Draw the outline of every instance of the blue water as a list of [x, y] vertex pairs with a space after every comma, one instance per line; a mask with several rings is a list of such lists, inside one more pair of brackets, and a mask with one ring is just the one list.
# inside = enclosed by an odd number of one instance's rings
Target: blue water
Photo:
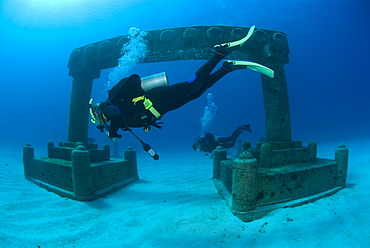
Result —
[[[133, 26], [141, 31], [195, 25], [223, 25], [250, 26], [281, 31], [287, 34], [290, 47], [290, 63], [285, 66], [290, 100], [293, 139], [306, 143], [310, 140], [340, 142], [350, 139], [368, 139], [370, 119], [369, 81], [370, 35], [370, 3], [366, 0], [319, 0], [303, 1], [263, 0], [259, 1], [241, 0], [219, 0], [175, 1], [171, 0], [79, 1], [3, 0], [1, 4], [0, 35], [0, 74], [1, 84], [0, 99], [1, 103], [0, 144], [19, 149], [28, 141], [42, 151], [49, 140], [66, 142], [69, 101], [72, 79], [68, 74], [67, 64], [70, 53], [74, 48], [127, 33]], [[238, 125], [251, 124], [253, 134], [242, 134], [241, 138], [254, 142], [265, 135], [262, 93], [259, 73], [246, 70], [229, 74], [198, 99], [179, 109], [164, 115], [164, 131], [154, 130], [149, 134], [137, 129], [137, 134], [158, 151], [191, 151], [191, 144], [202, 131], [201, 121], [207, 101], [207, 94], [212, 93], [218, 110], [208, 130], [217, 135], [229, 135]], [[164, 71], [168, 74], [170, 83], [182, 82], [190, 78], [203, 61], [178, 61], [167, 63], [133, 65], [126, 75], [134, 73], [145, 76]], [[93, 97], [99, 98], [102, 89], [107, 83], [112, 70], [103, 70], [100, 79], [94, 81]], [[107, 138], [91, 125], [89, 133], [99, 144], [108, 143]], [[120, 146], [132, 145], [138, 148], [138, 142], [128, 133], [124, 133]]]

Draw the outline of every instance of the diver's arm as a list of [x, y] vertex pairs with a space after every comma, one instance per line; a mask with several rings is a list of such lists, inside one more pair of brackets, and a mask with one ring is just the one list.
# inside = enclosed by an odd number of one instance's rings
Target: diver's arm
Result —
[[121, 125], [122, 120], [122, 116], [121, 115], [116, 109], [108, 107], [109, 108], [105, 108], [103, 113], [110, 122], [109, 132], [108, 136], [110, 137], [108, 138], [113, 138], [118, 137], [116, 138], [121, 138], [122, 136], [117, 133]]
[[115, 119], [111, 120], [111, 123], [108, 136], [110, 137], [108, 138], [116, 138], [114, 137], [120, 138], [123, 136], [117, 133], [120, 127], [120, 121], [118, 120], [113, 120]]

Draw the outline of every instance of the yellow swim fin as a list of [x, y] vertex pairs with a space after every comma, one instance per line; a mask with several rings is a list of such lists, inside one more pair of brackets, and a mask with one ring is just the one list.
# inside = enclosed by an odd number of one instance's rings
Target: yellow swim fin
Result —
[[274, 78], [274, 71], [271, 69], [267, 67], [257, 63], [248, 61], [227, 60], [226, 60], [225, 59], [225, 63], [229, 63], [234, 67], [232, 70], [240, 69], [244, 69], [247, 68], [261, 73], [271, 78]]
[[241, 46], [252, 36], [255, 29], [255, 25], [253, 25], [249, 30], [247, 35], [243, 38], [237, 41], [215, 45], [214, 48], [223, 47], [225, 46], [230, 48], [233, 47], [237, 46]]

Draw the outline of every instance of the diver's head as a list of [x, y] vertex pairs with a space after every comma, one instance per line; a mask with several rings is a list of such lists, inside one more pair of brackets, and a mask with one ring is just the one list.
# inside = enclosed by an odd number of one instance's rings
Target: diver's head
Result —
[[194, 143], [193, 143], [192, 147], [194, 151], [200, 151], [200, 145], [198, 141]]
[[90, 112], [91, 118], [91, 122], [92, 122], [97, 125], [96, 127], [102, 132], [104, 132], [104, 129], [109, 130], [109, 121], [104, 115], [102, 112], [103, 109], [105, 105], [104, 103], [100, 103], [92, 104], [92, 100], [91, 98], [89, 105]]

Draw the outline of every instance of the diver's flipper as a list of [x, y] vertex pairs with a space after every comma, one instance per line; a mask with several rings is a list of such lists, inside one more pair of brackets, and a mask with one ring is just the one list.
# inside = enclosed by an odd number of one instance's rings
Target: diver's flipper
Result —
[[253, 25], [249, 30], [247, 35], [243, 38], [237, 41], [215, 45], [214, 48], [227, 47], [229, 48], [238, 46], [242, 46], [252, 35], [255, 29], [255, 25]]
[[225, 63], [230, 63], [232, 68], [231, 70], [242, 69], [243, 69], [247, 68], [261, 73], [271, 78], [274, 78], [274, 71], [271, 69], [260, 64], [254, 62], [246, 61], [229, 60], [225, 60]]

